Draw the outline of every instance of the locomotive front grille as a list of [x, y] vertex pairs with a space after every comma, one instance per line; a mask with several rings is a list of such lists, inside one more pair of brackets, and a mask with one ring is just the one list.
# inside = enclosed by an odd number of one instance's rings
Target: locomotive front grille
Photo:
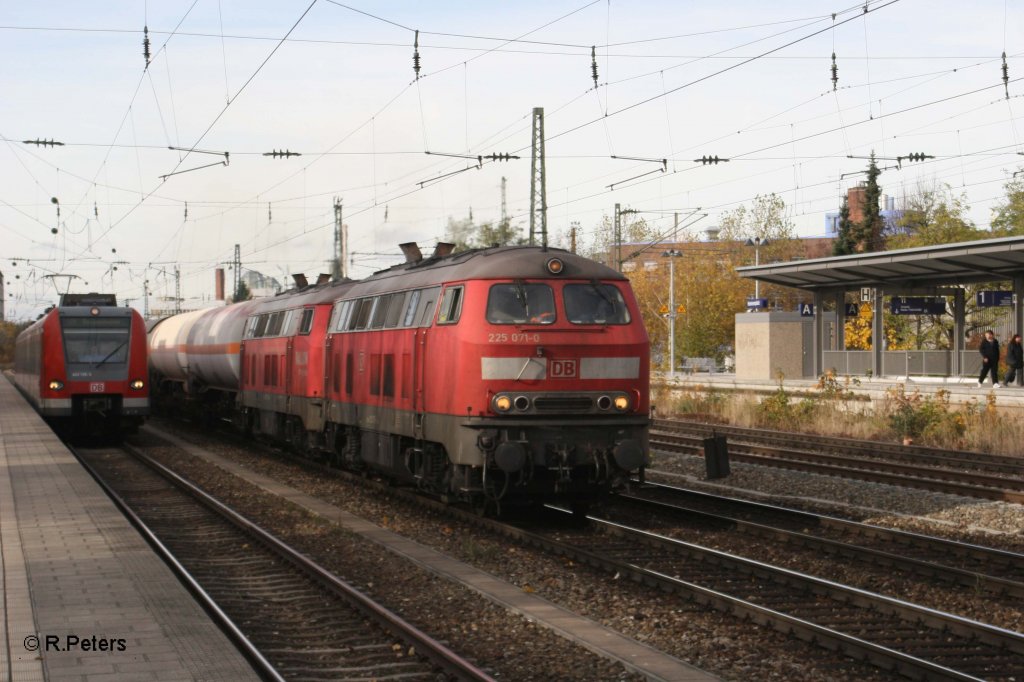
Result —
[[540, 396], [535, 398], [533, 402], [535, 411], [539, 413], [590, 413], [593, 409], [593, 399], [587, 396]]

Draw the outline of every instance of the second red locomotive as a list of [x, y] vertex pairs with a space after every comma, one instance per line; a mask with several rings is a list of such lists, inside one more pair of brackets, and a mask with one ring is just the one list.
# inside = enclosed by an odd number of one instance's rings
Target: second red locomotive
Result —
[[151, 363], [163, 386], [230, 408], [247, 429], [289, 441], [301, 450], [320, 450], [343, 466], [371, 468], [446, 497], [486, 504], [561, 501], [585, 508], [647, 463], [649, 358], [648, 339], [627, 279], [610, 268], [564, 251], [531, 247], [491, 248], [452, 254], [446, 244], [424, 260], [415, 244], [405, 244], [407, 262], [361, 280], [304, 285], [276, 297], [175, 316], [159, 323], [150, 333]]

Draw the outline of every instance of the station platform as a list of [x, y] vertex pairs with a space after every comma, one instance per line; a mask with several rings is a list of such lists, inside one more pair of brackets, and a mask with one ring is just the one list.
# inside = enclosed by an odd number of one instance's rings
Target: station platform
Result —
[[5, 376], [0, 379], [0, 577], [3, 590], [0, 612], [0, 679], [15, 682], [126, 680], [259, 680], [252, 668], [34, 410]]
[[[836, 377], [837, 386], [844, 391], [850, 391], [860, 398], [873, 401], [881, 401], [901, 386], [908, 394], [918, 391], [923, 395], [934, 395], [940, 391], [947, 392], [951, 405], [965, 405], [973, 402], [985, 405], [991, 395], [997, 407], [1011, 409], [1024, 409], [1024, 387], [1013, 385], [994, 388], [989, 380], [980, 388], [975, 377], [959, 377], [847, 377], [840, 375]], [[666, 373], [652, 374], [652, 389], [663, 387], [695, 391], [714, 390], [760, 394], [769, 394], [779, 390], [779, 381], [740, 379], [734, 374], [701, 372], [693, 374], [678, 372], [673, 375]], [[782, 385], [786, 391], [798, 396], [808, 395], [813, 396], [822, 394], [818, 379], [796, 379], [784, 378]], [[1005, 368], [1001, 368], [1001, 380], [1005, 375]]]

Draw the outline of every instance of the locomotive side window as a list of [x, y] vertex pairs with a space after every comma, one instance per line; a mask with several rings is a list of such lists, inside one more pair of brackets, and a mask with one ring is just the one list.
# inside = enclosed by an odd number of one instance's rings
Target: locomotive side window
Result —
[[358, 301], [358, 308], [352, 313], [348, 327], [349, 330], [362, 330], [367, 328], [376, 300], [373, 296]]
[[402, 325], [404, 327], [411, 327], [413, 324], [421, 295], [422, 291], [416, 290], [410, 293], [407, 303]]
[[62, 317], [61, 322], [67, 363], [123, 363], [127, 361], [129, 336], [131, 320], [127, 317]]
[[447, 288], [442, 299], [438, 319], [438, 324], [454, 324], [458, 322], [461, 311], [464, 287], [460, 286]]
[[554, 296], [551, 287], [545, 284], [528, 284], [521, 282], [492, 285], [489, 292], [486, 316], [487, 321], [493, 324], [552, 324], [555, 320]]
[[370, 325], [371, 329], [379, 329], [384, 326], [389, 307], [393, 300], [393, 295], [386, 295], [378, 298], [378, 302], [375, 308]]
[[269, 319], [269, 314], [260, 314], [257, 320], [253, 334], [254, 339], [264, 336]]
[[566, 315], [572, 324], [628, 324], [630, 320], [629, 312], [619, 289], [615, 285], [594, 282], [585, 284], [567, 284], [564, 288], [563, 293]]
[[252, 316], [247, 319], [244, 335], [243, 334], [244, 338], [253, 338], [256, 325], [258, 321], [258, 316]]
[[301, 335], [306, 335], [310, 334], [315, 310], [311, 308], [303, 310], [298, 332]]
[[269, 321], [266, 329], [265, 336], [278, 336], [281, 332], [284, 313], [279, 311], [280, 312], [271, 313]]
[[401, 320], [406, 298], [406, 291], [400, 293], [392, 294], [392, 300], [390, 304], [385, 322], [385, 328], [396, 328]]
[[423, 293], [419, 307], [419, 311], [417, 315], [418, 322], [417, 326], [422, 327], [430, 327], [441, 287], [434, 287], [432, 288], [423, 290]]
[[344, 331], [350, 314], [353, 307], [353, 301], [344, 301], [336, 303], [334, 310], [334, 317], [330, 328], [335, 331]]

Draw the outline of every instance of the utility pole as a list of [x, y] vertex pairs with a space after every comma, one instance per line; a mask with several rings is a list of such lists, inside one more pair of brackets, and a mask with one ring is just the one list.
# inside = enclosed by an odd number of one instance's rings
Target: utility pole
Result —
[[507, 184], [507, 178], [503, 176], [501, 179], [501, 225], [503, 229], [507, 229], [508, 225], [507, 200], [506, 198]]
[[534, 245], [539, 234], [542, 247], [547, 249], [546, 198], [544, 134], [543, 107], [537, 107], [533, 109], [532, 126], [532, 155], [531, 178], [531, 210], [529, 244]]
[[149, 280], [145, 279], [143, 284], [144, 290], [144, 298], [143, 296], [144, 304], [144, 318], [148, 319], [150, 315], [149, 302]]
[[180, 283], [180, 266], [175, 265], [174, 273], [175, 281], [175, 313], [177, 314], [181, 313], [181, 300], [182, 302]]
[[236, 299], [238, 295], [241, 278], [241, 271], [240, 248], [240, 244], [234, 244], [234, 259], [232, 265], [234, 273], [234, 290], [232, 295], [232, 299]]
[[670, 360], [669, 370], [671, 377], [674, 377], [675, 367], [675, 320], [677, 316], [677, 310], [675, 305], [674, 290], [674, 262], [675, 258], [682, 256], [681, 252], [674, 248], [663, 253], [662, 256], [669, 260], [670, 268], [670, 294], [669, 311], [667, 316], [669, 321], [669, 338]]
[[334, 245], [333, 258], [331, 262], [331, 269], [332, 277], [336, 282], [345, 277], [345, 252], [346, 248], [343, 221], [343, 204], [339, 197], [334, 197]]
[[579, 228], [579, 221], [575, 221], [571, 223], [570, 230], [570, 252], [574, 254], [577, 253], [577, 235]]
[[620, 272], [622, 271], [621, 248], [621, 206], [617, 202], [614, 207], [614, 232], [615, 254], [614, 267]]

